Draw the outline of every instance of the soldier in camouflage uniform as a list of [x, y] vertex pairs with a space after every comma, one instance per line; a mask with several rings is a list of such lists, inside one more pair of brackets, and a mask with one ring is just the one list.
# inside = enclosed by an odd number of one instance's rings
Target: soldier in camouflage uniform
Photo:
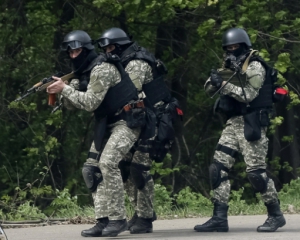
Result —
[[[228, 30], [223, 36], [223, 48], [225, 52], [224, 66], [217, 71], [213, 69], [210, 77], [205, 84], [205, 91], [212, 95], [222, 87], [219, 92], [220, 96], [216, 105], [217, 110], [227, 115], [227, 122], [217, 145], [213, 162], [209, 168], [211, 182], [214, 194], [213, 200], [214, 206], [213, 217], [205, 223], [201, 225], [196, 225], [193, 229], [199, 232], [208, 232], [212, 231], [227, 232], [229, 228], [227, 218], [230, 183], [228, 179], [228, 173], [234, 164], [236, 155], [241, 152], [247, 167], [246, 170], [248, 178], [255, 191], [259, 192], [268, 210], [268, 217], [264, 224], [257, 228], [257, 232], [272, 232], [285, 225], [285, 219], [280, 209], [278, 197], [273, 180], [269, 178], [266, 173], [266, 164], [265, 160], [268, 147], [268, 139], [266, 136], [266, 132], [269, 121], [269, 109], [272, 108], [272, 85], [266, 77], [266, 70], [257, 57], [252, 54], [250, 39], [245, 31], [239, 28], [234, 28]], [[236, 70], [237, 73], [228, 84], [225, 83]]]
[[[77, 30], [66, 35], [62, 44], [62, 50], [67, 52], [72, 62], [76, 74], [79, 78], [72, 81], [70, 85], [65, 84], [60, 78], [53, 78], [57, 81], [47, 88], [48, 93], [61, 93], [66, 107], [73, 107], [95, 113], [96, 119], [96, 126], [104, 127], [104, 131], [109, 134], [108, 140], [101, 152], [98, 145], [99, 135], [95, 132], [95, 137], [89, 152], [87, 160], [83, 168], [83, 176], [85, 181], [93, 196], [95, 207], [95, 212], [97, 223], [93, 228], [82, 231], [81, 235], [87, 237], [116, 236], [121, 232], [127, 229], [127, 225], [124, 201], [124, 191], [122, 179], [118, 165], [122, 158], [126, 155], [138, 138], [140, 133], [140, 128], [131, 128], [127, 127], [126, 122], [121, 116], [122, 111], [120, 111], [125, 104], [121, 103], [134, 98], [137, 99], [137, 92], [128, 75], [121, 72], [115, 65], [108, 62], [99, 57], [95, 52], [90, 38], [86, 32]], [[127, 92], [121, 88], [117, 88], [121, 83], [125, 83], [131, 87]], [[129, 97], [120, 101], [125, 95]], [[103, 115], [103, 104], [106, 112]], [[118, 99], [110, 98], [118, 95]], [[115, 121], [110, 121], [110, 119], [118, 119]], [[116, 88], [118, 92], [114, 93]], [[118, 102], [119, 106], [114, 103]]]
[[[135, 213], [132, 219], [128, 223], [128, 228], [132, 234], [141, 233], [149, 233], [153, 231], [152, 221], [156, 219], [156, 215], [153, 219], [153, 208], [154, 183], [150, 173], [152, 162], [151, 158], [150, 160], [147, 142], [139, 140], [136, 145], [136, 149], [132, 149], [127, 155], [121, 163], [120, 166], [122, 172], [126, 176], [123, 176], [124, 186], [130, 201], [134, 207]], [[112, 28], [105, 31], [98, 40], [99, 47], [101, 48], [106, 52], [108, 52], [119, 55], [123, 64], [123, 56], [129, 54], [128, 49], [135, 47], [137, 43], [133, 43], [124, 31], [118, 28]], [[139, 92], [139, 98], [144, 98], [145, 94], [142, 90], [142, 85], [149, 83], [153, 80], [152, 68], [146, 61], [139, 59], [129, 60], [127, 65], [122, 64]], [[158, 105], [163, 103], [159, 102]]]

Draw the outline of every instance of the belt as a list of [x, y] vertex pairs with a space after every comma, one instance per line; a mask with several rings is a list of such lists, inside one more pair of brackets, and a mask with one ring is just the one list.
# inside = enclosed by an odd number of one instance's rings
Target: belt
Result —
[[107, 122], [109, 123], [107, 124], [112, 124], [118, 121], [122, 120], [126, 120], [126, 116], [125, 112], [127, 112], [131, 110], [131, 109], [140, 108], [145, 108], [143, 100], [139, 100], [141, 101], [138, 101], [126, 104], [123, 108], [122, 112], [121, 113], [117, 115], [109, 116]]
[[129, 103], [127, 104], [123, 107], [124, 111], [129, 111], [130, 109], [137, 108], [144, 108], [145, 106], [143, 100], [139, 100], [141, 101], [132, 102], [134, 103]]

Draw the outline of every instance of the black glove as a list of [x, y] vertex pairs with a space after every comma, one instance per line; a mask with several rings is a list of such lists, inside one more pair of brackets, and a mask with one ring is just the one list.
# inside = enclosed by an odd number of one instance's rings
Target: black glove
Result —
[[223, 80], [222, 78], [214, 68], [213, 70], [212, 68], [210, 77], [211, 83], [212, 85], [218, 88], [220, 88], [222, 84]]
[[77, 90], [82, 91], [86, 91], [87, 89], [88, 84], [87, 80], [82, 80], [84, 81], [80, 81], [79, 85], [79, 89]]

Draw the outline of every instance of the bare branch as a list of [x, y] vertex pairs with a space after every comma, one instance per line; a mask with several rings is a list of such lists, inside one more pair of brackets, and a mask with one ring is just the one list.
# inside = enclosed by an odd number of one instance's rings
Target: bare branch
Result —
[[280, 40], [286, 41], [287, 42], [296, 43], [300, 43], [300, 41], [297, 41], [289, 40], [285, 38], [281, 38], [270, 35], [262, 32], [258, 32], [258, 35], [263, 35], [273, 38]]

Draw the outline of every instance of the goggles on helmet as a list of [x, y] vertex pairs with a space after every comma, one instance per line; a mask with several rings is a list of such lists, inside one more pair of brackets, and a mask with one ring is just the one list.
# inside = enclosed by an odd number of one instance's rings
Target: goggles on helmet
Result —
[[97, 40], [98, 44], [99, 47], [102, 48], [112, 44], [118, 43], [120, 41], [129, 40], [129, 38], [127, 37], [123, 37], [119, 38], [112, 39], [106, 38], [101, 38]]
[[69, 47], [74, 50], [75, 49], [77, 49], [83, 47], [87, 44], [89, 43], [83, 43], [79, 41], [74, 40], [76, 41], [67, 42], [63, 42], [61, 45], [61, 50], [63, 51], [67, 51]]

